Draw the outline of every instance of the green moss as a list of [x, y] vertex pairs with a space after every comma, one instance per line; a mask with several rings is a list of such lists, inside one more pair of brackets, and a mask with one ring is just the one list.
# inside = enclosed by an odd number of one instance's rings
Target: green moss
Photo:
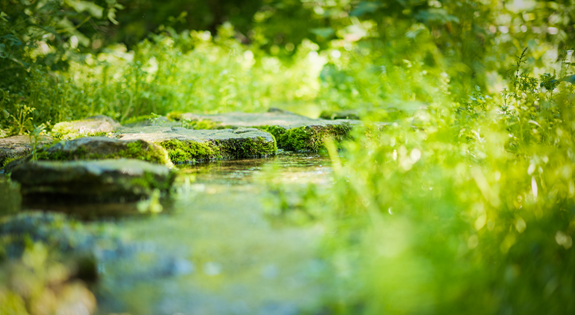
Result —
[[160, 146], [156, 144], [146, 142], [142, 140], [137, 140], [132, 142], [127, 143], [125, 150], [121, 150], [113, 154], [100, 154], [88, 152], [85, 147], [81, 146], [74, 151], [54, 150], [50, 153], [49, 148], [41, 150], [38, 154], [38, 160], [91, 160], [114, 159], [126, 158], [142, 160], [157, 164], [172, 165], [166, 151]]
[[220, 125], [220, 124], [208, 119], [183, 119], [182, 122], [182, 126], [185, 128], [197, 130], [206, 130], [219, 129], [223, 129], [224, 127]]
[[231, 159], [238, 158], [259, 157], [273, 155], [277, 152], [277, 147], [275, 141], [271, 142], [262, 137], [258, 137], [254, 139], [239, 139], [217, 140], [202, 142], [171, 140], [160, 143], [168, 152], [169, 158], [175, 163], [194, 162], [218, 159]]
[[7, 164], [8, 164], [13, 161], [18, 159], [22, 157], [10, 157], [3, 160], [1, 164], [3, 169]]
[[199, 160], [207, 160], [221, 158], [220, 150], [214, 143], [210, 142], [178, 141], [180, 140], [168, 140], [160, 143], [161, 146], [167, 150], [168, 155], [172, 162], [176, 163], [191, 162]]
[[260, 157], [265, 156], [272, 155], [276, 154], [277, 150], [277, 146], [275, 141], [269, 142], [263, 137], [258, 137], [254, 139], [250, 138], [246, 139], [232, 139], [219, 142], [223, 156], [230, 158], [239, 158]]
[[124, 125], [137, 123], [145, 121], [152, 119], [154, 119], [158, 117], [158, 115], [152, 114], [150, 115], [144, 115], [132, 117], [124, 121], [123, 122]]
[[304, 126], [295, 128], [287, 129], [283, 127], [275, 126], [264, 126], [256, 127], [272, 134], [275, 138], [277, 142], [277, 146], [282, 149], [297, 151], [307, 151], [318, 152], [323, 146], [323, 142], [326, 137], [331, 137], [338, 142], [343, 140], [348, 137], [352, 127], [348, 124], [334, 124], [332, 125]]
[[182, 118], [183, 113], [179, 111], [176, 111], [168, 113], [166, 117], [170, 120], [173, 121], [180, 121]]

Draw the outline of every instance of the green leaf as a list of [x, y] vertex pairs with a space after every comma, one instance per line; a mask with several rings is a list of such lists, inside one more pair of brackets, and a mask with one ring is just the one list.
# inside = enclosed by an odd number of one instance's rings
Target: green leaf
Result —
[[103, 14], [103, 8], [91, 2], [86, 1], [74, 0], [65, 0], [65, 3], [72, 7], [77, 12], [87, 12], [92, 16], [98, 18], [102, 18]]
[[366, 13], [372, 13], [383, 6], [382, 3], [375, 1], [377, 2], [368, 2], [364, 1], [359, 3], [356, 8], [355, 8], [350, 12], [350, 16], [354, 16], [358, 17]]
[[316, 35], [325, 38], [327, 38], [333, 35], [335, 32], [332, 28], [326, 27], [324, 28], [316, 28], [310, 29], [311, 32]]

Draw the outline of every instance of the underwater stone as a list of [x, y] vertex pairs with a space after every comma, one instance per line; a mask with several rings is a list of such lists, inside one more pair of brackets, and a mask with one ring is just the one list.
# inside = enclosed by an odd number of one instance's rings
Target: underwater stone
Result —
[[116, 137], [122, 140], [142, 140], [159, 144], [167, 150], [170, 158], [173, 162], [189, 162], [203, 160], [244, 158], [255, 157], [263, 157], [277, 153], [277, 147], [273, 137], [270, 133], [257, 129], [252, 128], [201, 130], [194, 130], [178, 127], [147, 126], [131, 128], [123, 127], [116, 133]]
[[189, 113], [182, 114], [182, 119], [193, 120], [210, 120], [216, 122], [220, 128], [230, 128], [251, 127], [261, 129], [269, 132], [273, 134], [277, 142], [278, 147], [282, 149], [300, 151], [317, 151], [322, 145], [325, 137], [331, 137], [338, 141], [345, 139], [349, 134], [353, 126], [360, 125], [361, 121], [344, 119], [338, 120], [315, 119], [283, 111], [276, 111], [265, 113], [233, 113], [210, 115], [201, 115]]
[[114, 131], [121, 126], [118, 122], [107, 116], [103, 115], [98, 115], [85, 118], [85, 119], [67, 122], [61, 122], [56, 124], [51, 132], [57, 137], [63, 139], [72, 139], [85, 136], [103, 135]]
[[176, 175], [167, 167], [133, 159], [118, 159], [116, 160], [82, 161], [43, 161], [29, 162], [18, 166], [12, 173], [11, 177], [13, 181], [20, 183], [22, 195], [26, 198], [45, 198], [64, 199], [73, 201], [92, 202], [98, 202], [124, 200], [136, 200], [148, 196], [156, 189], [166, 191], [171, 187]]
[[[4, 138], [0, 138], [0, 167], [2, 167], [6, 164], [11, 161], [25, 156], [31, 153], [32, 151], [33, 144], [29, 136], [20, 135]], [[41, 146], [52, 142], [52, 138], [45, 136], [40, 139], [39, 146]]]

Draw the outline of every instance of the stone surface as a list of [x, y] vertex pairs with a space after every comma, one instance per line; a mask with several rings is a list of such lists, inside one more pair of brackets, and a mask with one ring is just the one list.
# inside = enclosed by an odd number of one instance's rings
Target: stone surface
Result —
[[148, 126], [130, 128], [126, 127], [119, 129], [115, 136], [121, 140], [142, 140], [159, 144], [167, 150], [170, 158], [173, 162], [187, 162], [217, 159], [228, 159], [254, 157], [262, 157], [275, 154], [277, 150], [274, 139], [271, 134], [257, 129], [249, 128], [202, 130], [194, 130], [178, 127], [170, 127]]
[[199, 115], [190, 113], [182, 114], [182, 118], [190, 120], [210, 120], [216, 122], [219, 127], [227, 128], [252, 127], [259, 128], [267, 131], [273, 134], [277, 142], [278, 147], [282, 149], [298, 151], [317, 151], [321, 147], [325, 137], [330, 137], [336, 140], [341, 140], [347, 137], [353, 126], [362, 123], [356, 120], [336, 120], [314, 119], [292, 113], [279, 111], [264, 113], [232, 113], [212, 115]]
[[[51, 146], [45, 147], [38, 151], [37, 156], [37, 160], [59, 160], [63, 161], [76, 160], [91, 160], [114, 159], [125, 158], [136, 159], [169, 166], [173, 166], [169, 158], [166, 150], [158, 144], [136, 139], [130, 140], [121, 140], [104, 137], [84, 137], [66, 141], [59, 142]], [[32, 154], [13, 161], [5, 166], [3, 171], [7, 173], [11, 172], [17, 166], [32, 160]]]
[[[18, 135], [5, 138], [0, 138], [0, 167], [2, 167], [10, 161], [19, 158], [23, 157], [31, 153], [33, 144], [31, 142], [31, 137], [24, 135]], [[41, 138], [40, 145], [44, 145], [48, 143], [52, 142], [52, 138], [45, 136]]]
[[355, 120], [359, 120], [360, 118], [359, 114], [357, 111], [353, 110], [344, 110], [342, 111], [325, 111], [321, 112], [320, 117], [322, 119], [333, 120], [348, 119]]
[[121, 126], [121, 125], [108, 116], [102, 115], [98, 115], [85, 118], [85, 119], [67, 122], [61, 122], [56, 124], [51, 132], [58, 138], [63, 139], [72, 139], [86, 136], [103, 135], [114, 131]]
[[136, 200], [149, 195], [156, 189], [167, 191], [171, 186], [175, 177], [174, 173], [167, 167], [133, 159], [119, 159], [117, 160], [82, 161], [40, 161], [24, 163], [13, 170], [11, 177], [13, 181], [20, 183], [22, 195], [26, 198], [50, 198], [90, 202], [124, 200]]

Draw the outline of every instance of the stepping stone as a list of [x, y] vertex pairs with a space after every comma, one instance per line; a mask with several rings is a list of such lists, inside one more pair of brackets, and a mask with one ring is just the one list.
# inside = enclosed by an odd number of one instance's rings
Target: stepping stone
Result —
[[[0, 138], [0, 168], [4, 166], [10, 162], [16, 159], [26, 156], [32, 152], [33, 144], [30, 137], [25, 135], [18, 135], [5, 138]], [[41, 138], [39, 145], [44, 145], [52, 142], [52, 138], [45, 136]]]
[[277, 148], [273, 136], [269, 133], [261, 130], [250, 128], [225, 129], [217, 130], [194, 130], [178, 127], [145, 126], [130, 128], [125, 127], [118, 130], [115, 136], [121, 140], [140, 140], [158, 144], [167, 150], [170, 159], [175, 163], [191, 162], [218, 159], [235, 159], [240, 158], [263, 157], [276, 154]]
[[348, 119], [355, 120], [359, 120], [360, 118], [359, 114], [357, 111], [353, 110], [345, 110], [343, 111], [322, 111], [320, 115], [321, 120], [322, 119], [333, 120]]
[[12, 172], [11, 179], [21, 184], [21, 192], [25, 198], [90, 202], [128, 201], [141, 199], [150, 195], [154, 190], [167, 191], [171, 186], [175, 178], [175, 173], [165, 166], [153, 164], [148, 162], [131, 159], [119, 159], [117, 160], [80, 161], [39, 161], [26, 163], [19, 166]]
[[[173, 166], [165, 149], [157, 144], [137, 139], [131, 140], [121, 140], [104, 137], [86, 137], [67, 141], [60, 142], [48, 147], [45, 147], [38, 151], [37, 156], [37, 160], [58, 160], [62, 161], [77, 160], [96, 160], [125, 158], [136, 159], [169, 166]], [[13, 161], [5, 166], [4, 172], [8, 173], [19, 165], [32, 160], [32, 154], [26, 157]]]
[[324, 138], [328, 136], [340, 141], [348, 137], [351, 130], [354, 125], [362, 124], [356, 120], [336, 120], [314, 119], [287, 112], [279, 111], [265, 113], [233, 113], [210, 115], [202, 115], [187, 113], [181, 115], [182, 119], [193, 120], [210, 120], [217, 123], [218, 127], [225, 128], [245, 128], [249, 127], [261, 129], [272, 133], [276, 139], [278, 147], [282, 149], [298, 151], [317, 151], [321, 148]]
[[61, 122], [56, 124], [52, 130], [52, 134], [57, 138], [66, 140], [89, 136], [103, 136], [114, 131], [121, 126], [120, 124], [109, 117], [104, 115], [98, 115], [85, 118], [86, 119], [67, 122]]

